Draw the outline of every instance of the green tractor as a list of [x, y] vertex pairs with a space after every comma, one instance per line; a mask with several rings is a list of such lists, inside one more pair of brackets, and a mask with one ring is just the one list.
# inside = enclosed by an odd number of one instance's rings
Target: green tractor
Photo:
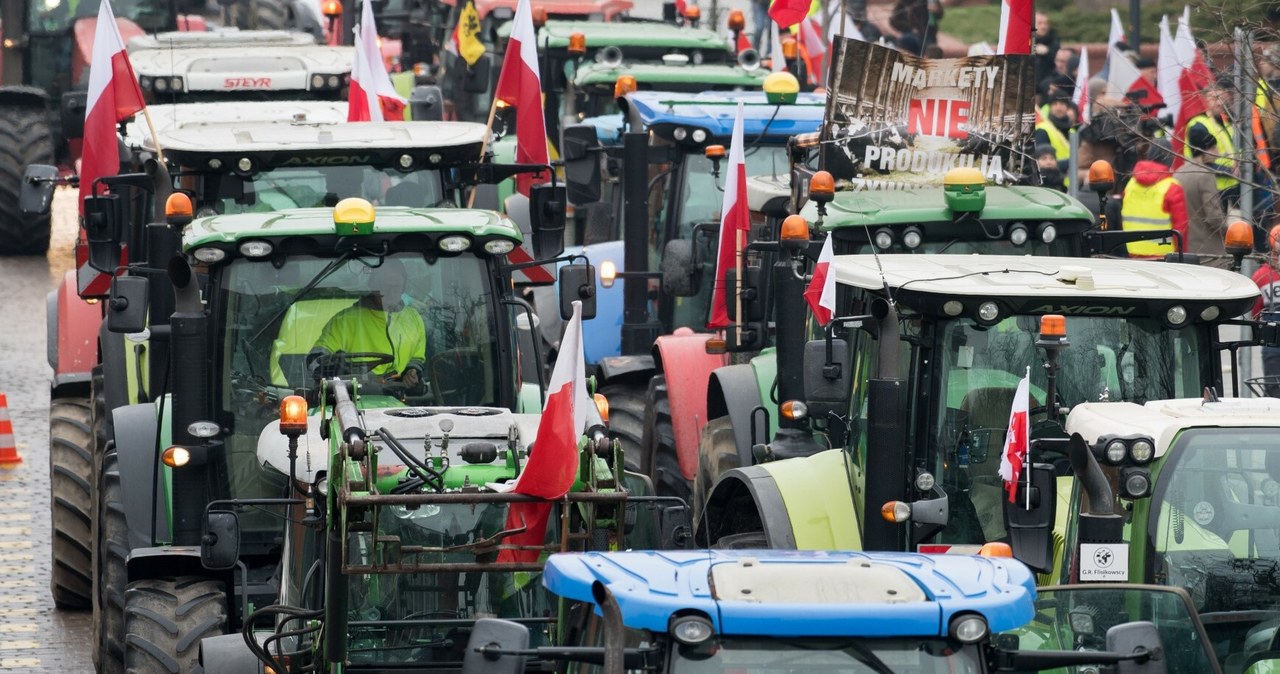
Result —
[[[722, 434], [707, 449], [709, 465], [726, 465], [698, 518], [700, 541], [710, 544], [810, 549], [976, 551], [987, 543], [1009, 543], [1018, 557], [1040, 573], [1054, 568], [1063, 543], [1045, 535], [1053, 517], [1044, 522], [1009, 506], [998, 472], [1015, 388], [1029, 368], [1032, 438], [1060, 437], [1063, 412], [1079, 403], [1108, 400], [1137, 402], [1198, 395], [1206, 387], [1222, 390], [1218, 327], [1251, 308], [1258, 288], [1239, 274], [1196, 266], [1125, 260], [923, 254], [835, 256], [828, 270], [838, 284], [835, 317], [821, 338], [806, 343], [803, 353], [803, 397], [779, 401], [795, 418], [808, 420], [831, 449], [795, 458], [777, 455], [766, 443], [757, 442], [744, 457], [731, 436]], [[1047, 335], [1037, 336], [1042, 315], [1064, 315], [1068, 332], [1087, 347], [1059, 353]], [[1040, 503], [1052, 503], [1052, 475], [1029, 471], [1049, 483], [1033, 481]], [[1043, 463], [1067, 462], [1064, 446]]]
[[[294, 476], [295, 494], [288, 500], [280, 597], [274, 605], [257, 608], [238, 633], [203, 640], [202, 657], [206, 674], [247, 672], [254, 659], [278, 673], [316, 671], [383, 672], [405, 667], [457, 669], [466, 657], [464, 647], [477, 619], [498, 615], [526, 626], [541, 645], [560, 642], [556, 602], [542, 587], [539, 577], [546, 553], [660, 546], [662, 533], [687, 540], [691, 529], [682, 504], [662, 508], [669, 501], [645, 496], [649, 485], [639, 474], [624, 475], [620, 444], [609, 441], [598, 413], [577, 443], [574, 486], [562, 499], [546, 500], [509, 491], [510, 483], [533, 466], [531, 454], [539, 451], [540, 409], [510, 411], [487, 402], [461, 407], [447, 396], [426, 406], [387, 406], [375, 396], [359, 396], [360, 387], [338, 378], [325, 381], [317, 411], [308, 421], [301, 399], [293, 419], [285, 402], [280, 421], [265, 426], [258, 440], [258, 456], [268, 471]], [[255, 507], [280, 501], [240, 499], [210, 505], [204, 554], [215, 566], [228, 568], [236, 563], [242, 518]]]
[[[166, 363], [149, 354], [147, 379], [158, 381], [146, 402], [111, 409], [113, 434], [96, 466], [95, 565], [99, 663], [104, 671], [192, 671], [200, 637], [238, 631], [254, 607], [275, 602], [284, 522], [276, 512], [257, 510], [241, 518], [240, 563], [232, 570], [210, 571], [199, 558], [206, 509], [212, 501], [283, 496], [289, 481], [262, 468], [255, 453], [261, 428], [274, 419], [277, 398], [301, 389], [319, 395], [307, 357], [329, 318], [367, 293], [370, 270], [390, 258], [412, 272], [414, 301], [406, 307], [421, 320], [427, 344], [422, 362], [423, 391], [375, 377], [388, 401], [442, 401], [457, 406], [489, 405], [513, 410], [537, 408], [539, 383], [520, 381], [517, 350], [519, 302], [506, 297], [506, 254], [524, 239], [512, 222], [492, 212], [454, 208], [385, 208], [375, 220], [371, 206], [339, 220], [325, 204], [326, 188], [388, 192], [404, 181], [419, 200], [432, 185], [440, 196], [458, 195], [465, 186], [509, 176], [493, 165], [471, 163], [480, 142], [475, 131], [432, 127], [436, 146], [422, 151], [381, 147], [376, 141], [336, 159], [341, 180], [326, 182], [326, 151], [289, 144], [288, 134], [277, 128], [273, 140], [283, 147], [235, 148], [205, 131], [200, 153], [222, 148], [194, 165], [185, 162], [177, 145], [171, 145], [170, 158], [192, 172], [175, 171], [176, 182], [197, 192], [196, 204], [172, 209], [167, 223], [147, 226], [164, 245], [149, 246], [146, 254], [168, 273], [131, 274], [115, 278], [106, 319], [109, 332], [134, 336], [165, 336]], [[532, 235], [538, 251], [555, 256], [563, 225], [555, 214], [554, 186], [539, 190]], [[105, 203], [93, 211], [109, 235], [90, 243], [104, 259], [119, 255], [121, 223]], [[254, 208], [270, 196], [295, 201], [309, 194], [320, 207], [279, 213]], [[327, 363], [345, 375], [348, 368], [367, 374], [378, 366], [354, 357]], [[352, 125], [351, 133], [382, 133], [377, 125]], [[383, 173], [374, 157], [382, 157], [402, 173]], [[152, 315], [172, 313], [166, 325], [147, 320], [149, 304]], [[476, 141], [449, 149], [459, 132]], [[168, 304], [148, 301], [168, 290]]]

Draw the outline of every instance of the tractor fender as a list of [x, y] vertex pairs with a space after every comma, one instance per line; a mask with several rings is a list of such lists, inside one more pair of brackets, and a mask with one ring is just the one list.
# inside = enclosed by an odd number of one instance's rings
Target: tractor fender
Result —
[[36, 87], [26, 86], [2, 86], [0, 90], [0, 106], [13, 107], [21, 107], [44, 108], [48, 106], [49, 98], [44, 90]]
[[90, 304], [78, 296], [74, 271], [68, 271], [56, 289], [47, 297], [48, 359], [54, 371], [53, 386], [55, 390], [70, 384], [89, 384], [93, 367], [98, 363], [97, 343], [99, 327], [102, 321], [100, 304]]
[[[776, 480], [763, 466], [745, 466], [726, 471], [711, 491], [700, 522], [700, 537], [715, 531], [717, 537], [759, 530], [763, 533], [770, 549], [796, 549], [796, 542], [789, 513]], [[699, 541], [714, 546], [717, 540]]]
[[707, 420], [729, 416], [741, 467], [754, 464], [751, 452], [752, 438], [752, 425], [754, 420], [756, 442], [769, 442], [768, 425], [763, 419], [753, 419], [752, 411], [763, 403], [757, 386], [755, 369], [746, 363], [718, 368], [712, 373], [707, 392]]
[[260, 674], [264, 671], [263, 665], [249, 648], [241, 631], [230, 634], [219, 635], [202, 639], [200, 645], [200, 660], [204, 674]]
[[121, 482], [121, 493], [125, 497], [124, 510], [129, 532], [129, 548], [135, 550], [151, 546], [156, 523], [166, 523], [163, 485], [158, 491], [152, 485], [159, 465], [157, 452], [159, 427], [156, 404], [147, 403], [123, 406], [112, 410], [115, 445]]
[[629, 380], [638, 380], [643, 381], [652, 377], [655, 370], [655, 363], [653, 357], [649, 355], [636, 355], [632, 356], [615, 356], [603, 358], [598, 362], [597, 384], [602, 385], [608, 382], [617, 382]]
[[707, 389], [712, 371], [726, 364], [725, 356], [706, 353], [706, 343], [711, 335], [706, 333], [694, 333], [686, 328], [679, 328], [674, 334], [658, 337], [653, 348], [655, 364], [666, 380], [670, 408], [681, 412], [672, 416], [672, 427], [680, 470], [688, 480], [696, 474], [698, 445], [702, 428], [708, 420], [707, 409]]
[[200, 548], [193, 546], [151, 546], [135, 548], [130, 551], [127, 563], [127, 572], [128, 582], [174, 576], [200, 576], [223, 582], [225, 588], [233, 588], [231, 571], [210, 571], [205, 569], [202, 562]]
[[128, 342], [123, 334], [108, 331], [104, 323], [101, 328], [99, 336], [99, 354], [103, 370], [102, 393], [105, 399], [105, 409], [109, 410], [130, 404], [138, 399], [131, 397], [129, 391], [130, 377], [137, 379], [129, 370], [128, 350], [132, 349], [132, 343]]
[[[859, 522], [854, 507], [854, 498], [845, 451], [836, 449], [821, 452], [807, 457], [783, 460], [727, 471], [712, 491], [708, 499], [704, 524], [712, 531], [738, 533], [715, 524], [741, 512], [744, 493], [751, 494], [761, 516], [761, 522], [771, 547], [820, 550], [862, 550]], [[789, 535], [789, 545], [778, 539], [779, 531]], [[787, 519], [784, 527], [779, 518]], [[770, 494], [770, 490], [777, 495], [775, 500]]]

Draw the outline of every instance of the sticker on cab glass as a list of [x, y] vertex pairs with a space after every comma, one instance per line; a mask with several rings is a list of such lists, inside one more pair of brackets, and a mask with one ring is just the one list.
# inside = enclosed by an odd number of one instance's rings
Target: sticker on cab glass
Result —
[[1128, 544], [1122, 543], [1112, 544], [1080, 544], [1080, 581], [1107, 582], [1127, 582], [1128, 578], [1129, 551]]
[[1192, 512], [1195, 522], [1202, 526], [1208, 526], [1214, 519], [1216, 514], [1214, 506], [1210, 503], [1206, 501], [1200, 501], [1194, 507]]

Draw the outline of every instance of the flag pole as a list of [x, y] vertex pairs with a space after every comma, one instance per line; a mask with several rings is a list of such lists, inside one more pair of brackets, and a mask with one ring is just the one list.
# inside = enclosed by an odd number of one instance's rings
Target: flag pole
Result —
[[[1031, 510], [1031, 469], [1033, 465], [1031, 454], [1030, 427], [1030, 417], [1029, 412], [1026, 419], [1027, 429], [1027, 451], [1024, 472], [1026, 476], [1025, 505], [1025, 510]], [[1027, 396], [1029, 402], [1030, 396], [1030, 366], [1026, 366], [1026, 375], [1028, 386]]]
[[[486, 123], [486, 130], [482, 142], [480, 153], [479, 161], [483, 163], [491, 139], [492, 127], [496, 114], [497, 106], [499, 99], [495, 92]], [[467, 208], [472, 208], [476, 197], [476, 190], [473, 184], [468, 200]]]
[[144, 105], [142, 111], [150, 133], [152, 141], [154, 145], [158, 161], [162, 164], [164, 163], [163, 151], [158, 136], [155, 126], [149, 111], [149, 107]]
[[742, 340], [742, 323], [744, 319], [742, 312], [743, 257], [743, 238], [744, 232], [739, 230], [735, 232], [736, 264], [735, 291], [735, 333], [736, 337], [735, 342], [740, 345]]

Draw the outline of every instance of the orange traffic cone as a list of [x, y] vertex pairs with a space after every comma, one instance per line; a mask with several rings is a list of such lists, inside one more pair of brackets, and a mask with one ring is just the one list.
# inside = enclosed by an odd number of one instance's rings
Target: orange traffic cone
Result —
[[5, 394], [0, 393], [0, 467], [12, 467], [21, 462], [22, 460], [17, 451], [13, 427], [10, 418]]

